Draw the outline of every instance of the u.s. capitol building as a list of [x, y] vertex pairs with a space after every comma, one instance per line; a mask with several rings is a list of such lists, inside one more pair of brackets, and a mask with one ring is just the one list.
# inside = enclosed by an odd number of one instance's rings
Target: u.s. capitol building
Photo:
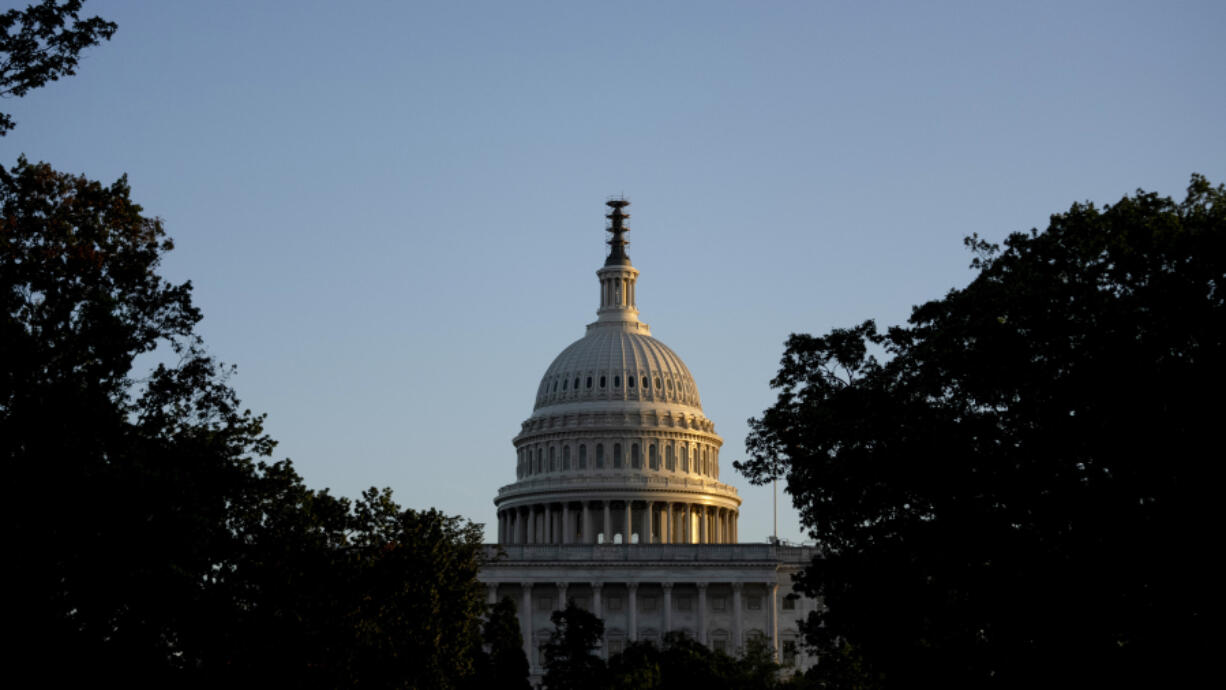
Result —
[[542, 673], [539, 649], [553, 631], [550, 615], [571, 600], [605, 620], [604, 657], [619, 653], [630, 640], [659, 641], [668, 631], [680, 631], [717, 650], [737, 655], [751, 638], [763, 638], [784, 664], [803, 668], [814, 661], [793, 651], [800, 638], [796, 622], [814, 608], [814, 602], [791, 591], [791, 575], [811, 561], [814, 548], [738, 542], [739, 499], [736, 489], [720, 481], [719, 450], [723, 442], [702, 410], [697, 385], [684, 363], [639, 320], [636, 299], [637, 272], [626, 252], [625, 200], [610, 201], [610, 253], [598, 272], [600, 300], [597, 320], [587, 326], [586, 335], [564, 349], [547, 369], [537, 390], [534, 409], [513, 441], [516, 450], [515, 481], [501, 488], [496, 496], [498, 545], [488, 547], [490, 559], [480, 574], [492, 602], [507, 596], [515, 600], [534, 677]]

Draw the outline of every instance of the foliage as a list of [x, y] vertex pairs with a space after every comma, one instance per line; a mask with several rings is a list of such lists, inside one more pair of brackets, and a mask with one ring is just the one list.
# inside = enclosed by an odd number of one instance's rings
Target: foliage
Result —
[[1046, 231], [1012, 234], [1001, 249], [974, 237], [968, 239], [978, 276], [966, 287], [914, 309], [908, 325], [880, 332], [872, 321], [820, 337], [792, 335], [772, 386], [780, 390], [776, 403], [751, 423], [749, 460], [737, 466], [757, 483], [784, 469], [794, 504], [826, 555], [805, 571], [799, 585], [829, 607], [806, 624], [807, 641], [828, 659], [847, 660], [822, 666], [853, 672], [865, 685], [1037, 684], [1058, 674], [1066, 682], [1172, 681], [1207, 669], [1210, 609], [1217, 588], [1210, 559], [1218, 522], [1213, 468], [1226, 381], [1226, 193], [1194, 175], [1183, 203], [1142, 191], [1104, 208], [1082, 203], [1052, 218]]
[[488, 651], [483, 650], [479, 655], [477, 674], [470, 685], [474, 688], [516, 690], [531, 690], [531, 685], [528, 680], [530, 667], [523, 648], [523, 639], [516, 613], [516, 606], [510, 598], [505, 597], [492, 606], [482, 633], [482, 639]]
[[606, 667], [603, 659], [594, 653], [599, 649], [604, 632], [604, 625], [602, 620], [584, 609], [575, 605], [573, 601], [568, 601], [564, 610], [553, 612], [551, 619], [555, 627], [549, 641], [541, 647], [546, 671], [543, 682], [551, 690], [581, 690], [604, 687], [606, 680]]
[[[12, 571], [14, 591], [22, 593], [13, 608], [14, 654], [44, 672], [43, 684], [55, 686], [121, 676], [128, 685], [220, 685], [270, 683], [280, 686], [457, 687], [473, 675], [484, 605], [476, 575], [481, 555], [479, 527], [434, 511], [401, 510], [386, 491], [369, 490], [356, 503], [307, 488], [288, 462], [266, 463], [274, 444], [262, 430], [263, 417], [242, 409], [224, 368], [207, 355], [194, 329], [201, 315], [191, 302], [191, 285], [167, 283], [156, 270], [171, 245], [159, 220], [144, 217], [123, 179], [109, 186], [23, 161], [0, 173], [0, 451], [13, 488], [9, 506], [13, 551], [21, 561]], [[141, 355], [165, 360], [140, 380], [130, 373]]]
[[597, 655], [604, 629], [603, 621], [569, 601], [565, 610], [552, 614], [555, 629], [548, 644], [542, 646], [546, 670], [544, 685], [551, 690], [572, 688], [622, 690], [644, 690], [700, 687], [706, 690], [734, 690], [803, 687], [803, 678], [783, 683], [778, 677], [780, 666], [774, 661], [772, 648], [763, 640], [751, 640], [742, 656], [734, 657], [716, 651], [679, 632], [666, 633], [660, 645], [650, 641], [630, 642], [620, 654], [613, 655], [607, 664]]
[[[11, 9], [0, 15], [0, 97], [22, 97], [29, 91], [61, 77], [75, 74], [80, 54], [84, 49], [110, 39], [118, 26], [97, 16], [86, 19], [78, 18], [84, 0], [67, 0], [61, 4], [53, 0], [45, 0], [23, 10]], [[0, 137], [16, 125], [10, 115], [0, 113]]]

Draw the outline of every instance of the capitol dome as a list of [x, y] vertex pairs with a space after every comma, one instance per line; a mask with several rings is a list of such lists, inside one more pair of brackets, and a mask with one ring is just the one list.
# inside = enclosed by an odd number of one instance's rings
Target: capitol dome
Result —
[[533, 412], [512, 442], [516, 449], [516, 481], [498, 491], [500, 544], [734, 543], [740, 500], [735, 489], [719, 481], [718, 454], [722, 441], [702, 411], [697, 385], [680, 357], [652, 335], [648, 325], [637, 318], [636, 289], [638, 274], [626, 253], [624, 200], [610, 201], [610, 254], [597, 274], [601, 288], [597, 320], [587, 326], [587, 334], [564, 349], [547, 369], [537, 389]]
[[535, 409], [578, 402], [617, 401], [652, 401], [701, 409], [697, 387], [687, 367], [671, 349], [648, 334], [603, 326], [598, 323], [589, 328], [588, 334], [562, 351], [547, 370], [538, 389]]

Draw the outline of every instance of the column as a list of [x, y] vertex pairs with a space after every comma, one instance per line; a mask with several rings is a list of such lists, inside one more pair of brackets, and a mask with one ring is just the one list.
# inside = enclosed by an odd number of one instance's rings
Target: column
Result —
[[691, 506], [689, 503], [685, 503], [682, 508], [683, 520], [682, 538], [680, 543], [687, 544], [692, 543], [692, 527]]
[[628, 597], [628, 622], [627, 639], [630, 641], [637, 641], [637, 595], [636, 597], [638, 583], [627, 583]]
[[712, 510], [712, 543], [722, 543], [722, 509], [717, 507]]
[[769, 626], [768, 631], [771, 636], [771, 644], [773, 651], [773, 658], [777, 663], [780, 659], [780, 644], [778, 630], [778, 605], [777, 598], [778, 586], [777, 582], [773, 581], [767, 584], [769, 594], [767, 604], [769, 607]]
[[495, 582], [495, 584], [490, 584], [486, 587], [488, 587], [487, 603], [491, 605], [497, 603], [497, 590], [498, 586]]
[[663, 590], [663, 603], [664, 609], [662, 639], [664, 635], [672, 630], [672, 618], [671, 613], [672, 609], [671, 592], [673, 585], [671, 582], [662, 582], [661, 586]]
[[[601, 597], [602, 587], [602, 583], [598, 582], [592, 582], [591, 586], [593, 594], [592, 607], [592, 613], [598, 618], [602, 618], [602, 601]], [[597, 653], [601, 658], [605, 658], [605, 643], [602, 636]]]
[[532, 646], [532, 608], [531, 593], [533, 585], [529, 582], [521, 582], [522, 596], [522, 601], [519, 613], [519, 618], [521, 626], [521, 634], [523, 638], [524, 652], [529, 662], [530, 667], [535, 667]]
[[732, 652], [734, 656], [740, 656], [742, 647], [743, 633], [743, 601], [742, 597], [743, 583], [737, 582], [732, 583], [733, 595], [733, 601], [732, 603], [734, 611], [733, 624], [733, 637]]
[[653, 543], [653, 530], [654, 532], [653, 518], [654, 502], [650, 501], [646, 501], [645, 509], [643, 519], [642, 536], [639, 542], [648, 544]]
[[536, 531], [535, 506], [531, 505], [527, 507], [527, 544], [536, 544]]
[[672, 525], [672, 501], [665, 501], [660, 529], [661, 537], [661, 542], [665, 544], [669, 544], [673, 542]]
[[557, 605], [555, 610], [563, 610], [567, 604], [567, 599], [566, 595], [567, 591], [568, 583], [564, 582], [556, 583], [557, 591]]
[[580, 538], [579, 543], [583, 544], [594, 543], [594, 541], [591, 537], [590, 520], [590, 506], [586, 500], [580, 503], [580, 513], [579, 517], [580, 523]]
[[607, 501], [603, 501], [603, 521], [604, 525], [603, 529], [604, 539], [606, 544], [611, 544], [613, 540], [612, 539], [611, 529], [612, 525], [611, 520], [611, 501], [605, 500]]
[[632, 501], [628, 500], [623, 502], [625, 507], [624, 521], [623, 544], [630, 545], [632, 529]]
[[544, 544], [551, 544], [555, 543], [554, 538], [552, 505], [547, 502], [544, 506]]
[[708, 583], [704, 582], [697, 583], [698, 595], [698, 600], [697, 633], [699, 642], [704, 645], [708, 645], [706, 625], [706, 619], [707, 601], [706, 596]]
[[710, 543], [708, 537], [708, 514], [707, 507], [702, 505], [697, 506], [699, 518], [699, 544], [705, 544]]
[[562, 506], [562, 535], [561, 544], [570, 544], [572, 541], [572, 537], [573, 531], [570, 524], [569, 502], [564, 502]]

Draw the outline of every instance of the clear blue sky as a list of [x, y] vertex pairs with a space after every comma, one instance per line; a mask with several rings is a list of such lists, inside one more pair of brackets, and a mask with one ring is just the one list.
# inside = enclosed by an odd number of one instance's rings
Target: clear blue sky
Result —
[[[630, 238], [643, 320], [688, 363], [724, 443], [723, 477], [743, 492], [742, 540], [761, 540], [771, 532], [770, 490], [750, 487], [729, 466], [744, 455], [745, 421], [774, 401], [768, 384], [790, 331], [821, 332], [871, 317], [889, 324], [972, 277], [960, 239], [973, 232], [992, 239], [1037, 226], [1078, 199], [1110, 203], [1140, 187], [1180, 198], [1192, 171], [1226, 182], [1226, 2], [436, 2], [89, 2], [85, 8], [120, 24], [113, 41], [90, 50], [77, 75], [1, 105], [19, 124], [0, 144], [0, 159], [10, 165], [20, 153], [107, 182], [127, 172], [137, 201], [164, 221], [177, 246], [163, 268], [171, 280], [192, 280], [211, 352], [240, 368], [232, 382], [248, 406], [268, 413], [268, 428], [311, 485], [351, 497], [367, 486], [391, 486], [400, 502], [492, 522], [494, 492], [515, 478], [511, 438], [531, 411], [536, 384], [553, 357], [594, 319], [606, 197], [623, 193], [633, 202]], [[781, 492], [780, 536], [800, 541], [801, 529]]]

